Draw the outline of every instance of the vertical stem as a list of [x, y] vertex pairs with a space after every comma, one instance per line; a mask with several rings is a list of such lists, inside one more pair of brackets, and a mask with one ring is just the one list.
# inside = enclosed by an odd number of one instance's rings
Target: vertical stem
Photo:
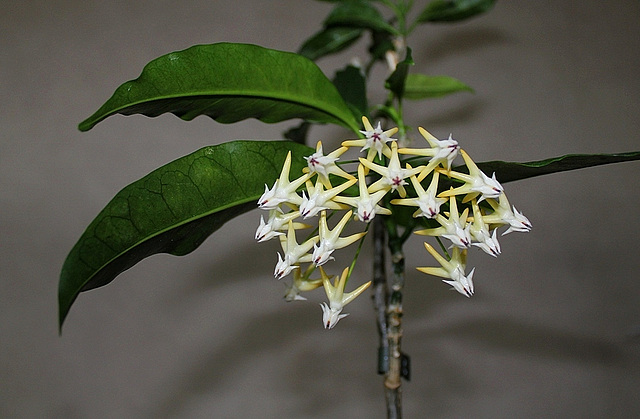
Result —
[[401, 321], [403, 312], [402, 305], [402, 291], [404, 283], [404, 256], [401, 245], [395, 233], [395, 228], [389, 230], [389, 245], [392, 255], [393, 275], [391, 283], [391, 295], [388, 308], [388, 318], [389, 362], [389, 370], [386, 375], [384, 383], [387, 394], [388, 418], [402, 418], [401, 403], [401, 388], [403, 372], [403, 357], [401, 349], [402, 327]]
[[[402, 309], [402, 291], [404, 280], [404, 256], [402, 250], [403, 238], [398, 238], [395, 226], [392, 222], [385, 224], [381, 217], [376, 217], [373, 222], [374, 246], [374, 258], [373, 299], [380, 339], [378, 366], [378, 372], [384, 375], [384, 387], [387, 410], [387, 417], [391, 419], [398, 419], [402, 417], [401, 400], [401, 378], [407, 374], [403, 369], [403, 358], [401, 346], [402, 329], [401, 325]], [[392, 253], [393, 275], [391, 282], [391, 294], [389, 298], [385, 265], [385, 244], [388, 235], [388, 246]]]
[[373, 219], [374, 246], [373, 285], [373, 293], [372, 297], [376, 314], [376, 318], [380, 342], [378, 352], [378, 374], [384, 374], [388, 371], [389, 365], [389, 343], [387, 333], [387, 309], [388, 293], [385, 260], [386, 234], [383, 221], [380, 216]]
[[401, 348], [402, 330], [402, 289], [404, 281], [404, 256], [401, 250], [392, 250], [391, 258], [393, 266], [393, 276], [391, 286], [391, 299], [389, 300], [388, 321], [389, 359], [389, 370], [385, 376], [384, 385], [387, 390], [387, 407], [390, 418], [402, 418], [402, 352]]

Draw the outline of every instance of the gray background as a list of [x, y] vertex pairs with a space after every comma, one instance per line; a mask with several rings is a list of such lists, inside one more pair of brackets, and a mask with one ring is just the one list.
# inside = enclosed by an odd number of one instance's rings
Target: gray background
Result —
[[[306, 303], [284, 303], [283, 286], [271, 277], [277, 243], [256, 245], [252, 238], [259, 214], [252, 212], [229, 223], [187, 258], [157, 255], [128, 270], [109, 286], [81, 295], [70, 312], [62, 337], [57, 336], [57, 279], [63, 259], [89, 222], [119, 189], [157, 167], [202, 146], [239, 138], [277, 138], [290, 124], [264, 125], [253, 120], [226, 126], [201, 117], [188, 124], [171, 115], [151, 119], [139, 116], [110, 118], [88, 133], [80, 134], [75, 125], [99, 107], [119, 84], [137, 76], [145, 63], [160, 55], [195, 44], [225, 41], [247, 42], [292, 51], [318, 27], [332, 5], [313, 1], [123, 1], [3, 1], [0, 22], [0, 417], [354, 417], [383, 417], [382, 384], [375, 372], [376, 334], [370, 301], [362, 297], [347, 308], [351, 315], [328, 333], [321, 327], [320, 290]], [[630, 417], [640, 415], [640, 319], [638, 162], [541, 177], [506, 186], [510, 199], [535, 225], [530, 234], [513, 234], [502, 238], [503, 255], [495, 260], [476, 251], [469, 260], [476, 269], [476, 295], [470, 300], [447, 290], [447, 285], [412, 268], [432, 264], [418, 237], [409, 243], [403, 349], [412, 356], [413, 378], [404, 388], [405, 417], [537, 418], [542, 417]], [[407, 121], [443, 137], [452, 132], [475, 159], [524, 161], [577, 152], [593, 153], [639, 150], [640, 3], [634, 0], [607, 2], [591, 1], [501, 1], [490, 14], [459, 25], [422, 27], [410, 38], [418, 72], [456, 76], [476, 88], [476, 93], [408, 105]], [[313, 131], [312, 136], [334, 146], [348, 133], [327, 126]], [[367, 48], [363, 41], [356, 51], [319, 62], [327, 73]], [[365, 262], [358, 267], [363, 282], [371, 272]], [[380, 100], [384, 94], [377, 89], [371, 100]]]

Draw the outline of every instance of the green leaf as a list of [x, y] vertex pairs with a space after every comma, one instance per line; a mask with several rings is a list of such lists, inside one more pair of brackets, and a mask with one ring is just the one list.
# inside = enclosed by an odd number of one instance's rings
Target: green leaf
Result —
[[316, 60], [321, 57], [339, 52], [351, 45], [359, 39], [364, 30], [360, 28], [344, 27], [329, 27], [322, 30], [311, 37], [300, 47], [299, 54], [312, 60]]
[[404, 98], [412, 100], [417, 100], [429, 98], [439, 97], [462, 91], [468, 91], [473, 92], [472, 88], [458, 80], [448, 76], [432, 76], [421, 74], [408, 74], [405, 83]]
[[304, 121], [297, 126], [291, 128], [283, 133], [284, 138], [296, 142], [300, 144], [306, 144], [306, 140], [308, 135], [309, 130], [311, 127], [311, 123]]
[[366, 92], [366, 81], [361, 69], [350, 65], [344, 69], [337, 72], [333, 82], [336, 87], [345, 101], [352, 110], [354, 116], [358, 119], [368, 115], [368, 104]]
[[[522, 163], [516, 162], [492, 161], [476, 163], [483, 172], [488, 175], [495, 173], [498, 181], [506, 183], [549, 174], [609, 164], [640, 160], [640, 151], [610, 154], [572, 154], [536, 161]], [[414, 219], [412, 215], [416, 208], [396, 205], [392, 209], [394, 213], [393, 218], [397, 224], [407, 228], [432, 228], [438, 225], [432, 220], [424, 218]], [[458, 182], [441, 175], [439, 185], [439, 190], [446, 190], [450, 187], [460, 186]], [[414, 167], [420, 164], [426, 163], [427, 159], [410, 159]], [[466, 167], [461, 165], [453, 168], [454, 171], [468, 173]], [[409, 196], [415, 196], [415, 192], [410, 184], [406, 188]], [[432, 176], [428, 176], [422, 183], [423, 187], [428, 187]]]
[[503, 183], [515, 181], [543, 175], [615, 163], [640, 160], [640, 151], [632, 152], [609, 154], [571, 154], [542, 160], [523, 163], [498, 161], [493, 161], [478, 163], [478, 166], [485, 174], [490, 175], [495, 172], [498, 180]]
[[411, 49], [407, 46], [406, 52], [406, 56], [404, 60], [397, 65], [395, 70], [388, 78], [385, 83], [385, 87], [393, 92], [398, 99], [399, 100], [403, 98], [404, 94], [405, 87], [405, 83], [408, 73], [410, 66], [415, 65], [411, 55]]
[[[337, 72], [333, 82], [341, 95], [351, 110], [355, 118], [359, 120], [364, 116], [368, 115], [368, 107], [366, 93], [366, 83], [365, 78], [360, 69], [350, 65], [344, 69]], [[284, 137], [291, 140], [305, 145], [308, 132], [312, 124], [304, 122], [299, 125], [290, 129], [284, 133]]]
[[147, 64], [139, 77], [120, 86], [109, 100], [94, 114], [79, 125], [80, 131], [87, 131], [107, 117], [118, 113], [124, 115], [141, 114], [153, 117], [169, 112], [187, 121], [201, 115], [206, 115], [222, 123], [232, 123], [249, 118], [254, 118], [270, 123], [296, 118], [322, 123], [338, 124], [357, 132], [359, 125], [333, 85], [313, 62], [297, 54], [273, 50], [249, 44], [219, 43], [210, 45], [198, 45], [185, 50], [168, 54], [154, 60]]
[[395, 51], [395, 47], [393, 43], [394, 37], [387, 32], [379, 31], [373, 31], [371, 37], [371, 44], [368, 49], [371, 56], [372, 60], [385, 60], [386, 53], [389, 51]]
[[184, 255], [194, 250], [209, 236], [229, 220], [256, 207], [256, 202], [264, 191], [266, 183], [270, 188], [279, 175], [287, 152], [292, 151], [291, 173], [300, 173], [306, 162], [303, 157], [313, 153], [314, 149], [288, 141], [234, 141], [215, 146], [206, 147], [167, 164], [121, 190], [93, 220], [69, 254], [62, 268], [59, 286], [59, 318], [61, 326], [72, 304], [80, 292], [103, 286], [144, 258], [159, 253]]
[[446, 22], [457, 21], [467, 19], [486, 12], [492, 8], [496, 0], [434, 0], [425, 7], [418, 17], [417, 21], [421, 23], [430, 22]]
[[324, 22], [324, 27], [330, 27], [335, 26], [342, 27], [361, 28], [376, 31], [381, 31], [396, 35], [399, 34], [397, 30], [387, 22], [378, 10], [366, 0], [352, 0], [348, 1], [340, 2], [333, 10]]

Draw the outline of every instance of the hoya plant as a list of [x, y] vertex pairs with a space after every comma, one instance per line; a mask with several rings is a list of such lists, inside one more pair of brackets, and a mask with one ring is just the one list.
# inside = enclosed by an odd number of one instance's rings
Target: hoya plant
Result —
[[[220, 123], [230, 124], [252, 118], [267, 123], [296, 120], [282, 141], [239, 140], [206, 147], [170, 162], [120, 190], [89, 225], [63, 263], [59, 286], [59, 319], [60, 329], [79, 293], [103, 286], [143, 259], [158, 253], [186, 256], [230, 219], [255, 210], [256, 233], [247, 239], [247, 246], [271, 246], [274, 252], [273, 281], [286, 283], [285, 301], [289, 302], [321, 297], [318, 327], [348, 327], [346, 305], [369, 289], [374, 301], [374, 317], [379, 333], [378, 373], [383, 375], [388, 417], [401, 417], [401, 380], [410, 378], [409, 361], [401, 346], [405, 267], [404, 246], [411, 235], [423, 237], [424, 257], [417, 270], [441, 281], [468, 299], [475, 293], [474, 281], [485, 274], [473, 268], [476, 257], [501, 257], [500, 236], [514, 232], [529, 232], [532, 222], [507, 198], [507, 183], [541, 175], [598, 165], [640, 159], [640, 153], [552, 156], [544, 160], [521, 163], [500, 161], [476, 162], [465, 149], [465, 140], [452, 133], [441, 138], [405, 119], [403, 110], [406, 105], [421, 107], [420, 101], [472, 90], [468, 85], [451, 77], [412, 72], [412, 51], [408, 42], [409, 35], [423, 25], [459, 22], [491, 10], [494, 0], [434, 0], [416, 10], [412, 0], [337, 0], [320, 30], [303, 43], [297, 53], [273, 50], [262, 46], [232, 43], [198, 45], [162, 56], [147, 64], [138, 78], [122, 84], [101, 107], [78, 126], [85, 132], [109, 116], [142, 114], [151, 118], [169, 112], [188, 122], [203, 114]], [[369, 41], [369, 56], [327, 77], [313, 61], [350, 47], [362, 37]], [[386, 99], [381, 103], [369, 103], [371, 72], [376, 65], [386, 68]], [[345, 136], [331, 149], [312, 134], [315, 123], [341, 126]], [[373, 263], [372, 279], [356, 274], [361, 263]], [[360, 254], [365, 239], [373, 241], [373, 255]], [[341, 264], [334, 255], [346, 253], [351, 263]], [[390, 270], [384, 263], [390, 255]]]

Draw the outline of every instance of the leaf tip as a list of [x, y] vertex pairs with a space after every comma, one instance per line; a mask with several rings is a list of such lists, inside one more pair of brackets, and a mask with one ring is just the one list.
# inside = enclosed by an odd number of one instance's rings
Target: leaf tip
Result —
[[87, 120], [82, 121], [78, 126], [79, 131], [84, 132], [86, 132], [93, 128], [94, 124], [95, 125], [90, 119], [85, 119]]
[[58, 333], [60, 337], [62, 335], [62, 331], [63, 325], [69, 311], [70, 307], [70, 305], [66, 304], [63, 302], [61, 297], [59, 295], [59, 300], [58, 327]]

